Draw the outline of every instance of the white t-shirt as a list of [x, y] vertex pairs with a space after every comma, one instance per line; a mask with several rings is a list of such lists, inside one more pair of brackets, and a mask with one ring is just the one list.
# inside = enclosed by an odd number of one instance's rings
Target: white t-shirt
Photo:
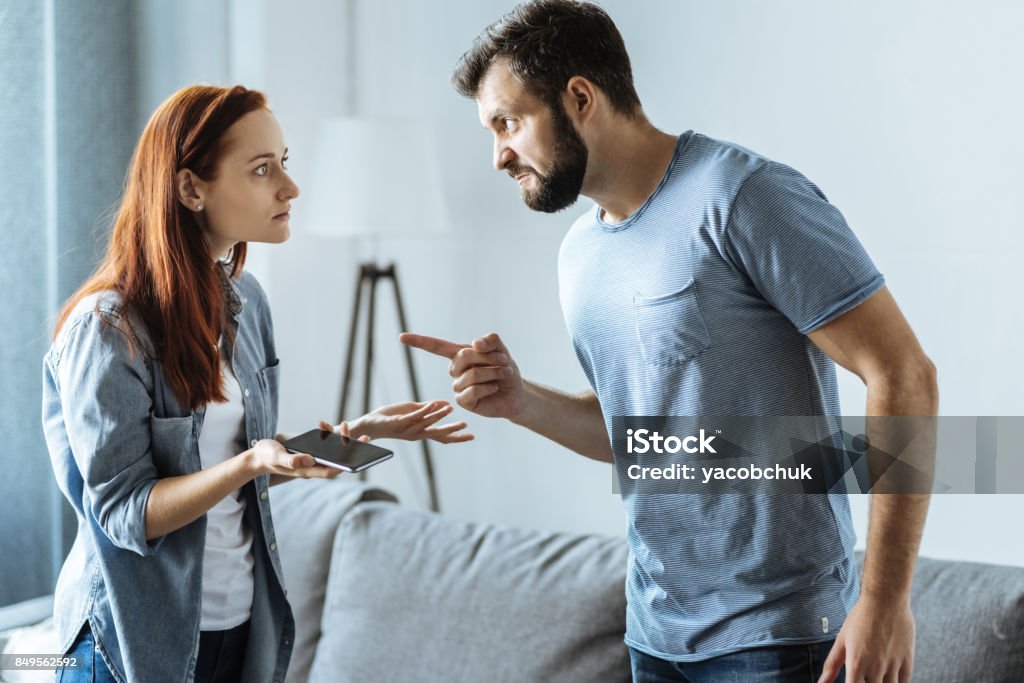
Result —
[[[250, 617], [254, 589], [252, 543], [252, 532], [243, 519], [245, 505], [240, 489], [234, 491], [208, 511], [206, 538], [203, 562], [201, 624], [201, 631], [227, 630], [245, 623]], [[227, 403], [207, 403], [203, 424], [198, 441], [202, 469], [207, 469], [236, 455], [244, 448], [244, 407], [239, 384], [228, 363], [222, 359], [222, 365]]]

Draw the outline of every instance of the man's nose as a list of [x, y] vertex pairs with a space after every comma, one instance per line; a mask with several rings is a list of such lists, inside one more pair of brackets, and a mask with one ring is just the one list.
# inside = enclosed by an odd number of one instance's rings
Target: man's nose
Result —
[[493, 164], [496, 171], [504, 171], [515, 156], [514, 152], [500, 141], [496, 141], [493, 154]]

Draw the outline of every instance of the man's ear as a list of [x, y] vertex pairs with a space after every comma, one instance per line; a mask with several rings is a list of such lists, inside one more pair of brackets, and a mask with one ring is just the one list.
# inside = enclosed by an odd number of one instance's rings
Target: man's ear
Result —
[[567, 111], [572, 117], [581, 122], [590, 118], [596, 109], [597, 97], [596, 87], [587, 79], [581, 76], [573, 76], [567, 83], [563, 98], [565, 102]]
[[205, 187], [205, 182], [189, 169], [182, 169], [176, 175], [176, 188], [178, 201], [187, 209], [191, 211], [199, 212], [203, 210]]

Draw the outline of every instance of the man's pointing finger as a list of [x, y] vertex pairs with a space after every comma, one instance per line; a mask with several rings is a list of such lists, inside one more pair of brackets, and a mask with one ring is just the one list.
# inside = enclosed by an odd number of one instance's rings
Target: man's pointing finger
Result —
[[469, 346], [433, 337], [411, 333], [402, 333], [399, 337], [400, 342], [409, 346], [423, 350], [445, 358], [452, 359], [462, 349]]

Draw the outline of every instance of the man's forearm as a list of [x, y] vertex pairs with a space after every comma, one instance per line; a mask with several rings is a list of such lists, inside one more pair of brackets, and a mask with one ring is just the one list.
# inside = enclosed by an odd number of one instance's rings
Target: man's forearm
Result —
[[524, 379], [525, 394], [522, 412], [511, 420], [586, 457], [604, 462], [612, 462], [612, 450], [600, 404], [593, 392], [589, 391], [579, 394], [571, 394], [547, 387]]
[[[909, 600], [912, 577], [929, 503], [935, 448], [935, 416], [938, 405], [938, 392], [933, 368], [926, 362], [920, 369], [900, 377], [887, 377], [868, 384], [868, 440], [874, 452], [873, 462], [887, 466], [886, 472], [875, 481], [870, 510], [867, 548], [862, 586], [863, 594], [883, 600]], [[881, 473], [872, 467], [873, 479]]]

